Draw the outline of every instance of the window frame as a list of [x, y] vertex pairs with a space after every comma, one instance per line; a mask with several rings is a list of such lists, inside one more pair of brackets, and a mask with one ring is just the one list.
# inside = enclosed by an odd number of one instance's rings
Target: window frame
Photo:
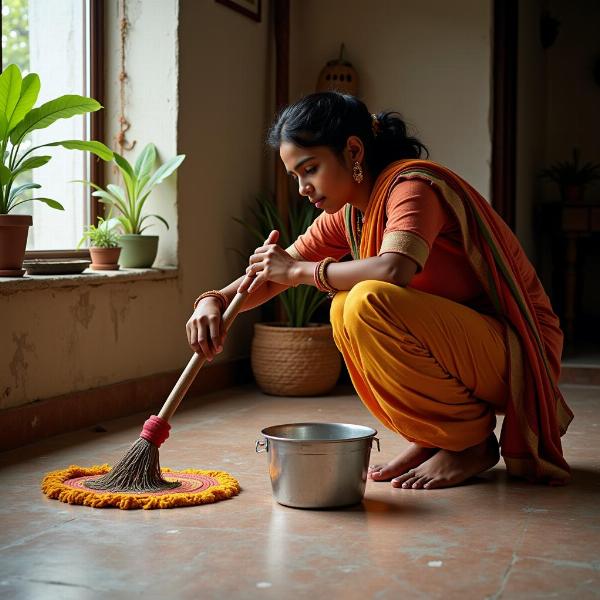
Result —
[[[104, 10], [105, 6], [104, 0], [89, 0], [90, 22], [90, 37], [89, 41], [90, 63], [90, 95], [104, 106], [105, 88], [104, 60], [105, 44]], [[55, 250], [30, 250], [25, 253], [25, 259], [46, 258], [89, 258], [89, 249], [57, 249]], [[90, 139], [94, 140], [103, 141], [105, 129], [104, 125], [104, 109], [90, 113]], [[91, 181], [104, 188], [104, 162], [99, 158], [91, 154], [90, 165], [90, 176]], [[90, 193], [87, 200], [90, 204], [90, 224], [95, 224], [99, 216], [103, 216], [103, 205]], [[87, 191], [83, 191], [84, 196]]]

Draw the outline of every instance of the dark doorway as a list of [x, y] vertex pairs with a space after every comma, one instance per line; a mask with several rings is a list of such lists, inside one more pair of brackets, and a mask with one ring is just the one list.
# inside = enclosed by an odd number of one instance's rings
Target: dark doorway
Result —
[[556, 181], [539, 178], [542, 170], [573, 159], [573, 149], [578, 148], [581, 162], [600, 163], [600, 112], [597, 108], [600, 97], [600, 46], [597, 36], [597, 28], [600, 21], [600, 4], [589, 0], [532, 0], [523, 4], [513, 0], [494, 0], [492, 158], [491, 202], [494, 207], [516, 233], [535, 266], [566, 333], [564, 364], [600, 368], [600, 279], [597, 275], [600, 269], [600, 181], [588, 182], [584, 197], [577, 200], [568, 199]]

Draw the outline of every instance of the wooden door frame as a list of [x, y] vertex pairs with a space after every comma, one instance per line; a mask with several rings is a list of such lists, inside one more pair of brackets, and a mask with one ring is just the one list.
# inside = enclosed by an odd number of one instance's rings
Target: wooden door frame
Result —
[[514, 232], [516, 224], [516, 150], [518, 42], [518, 0], [494, 0], [493, 9], [493, 72], [492, 109], [493, 118], [492, 135], [492, 177], [491, 204]]

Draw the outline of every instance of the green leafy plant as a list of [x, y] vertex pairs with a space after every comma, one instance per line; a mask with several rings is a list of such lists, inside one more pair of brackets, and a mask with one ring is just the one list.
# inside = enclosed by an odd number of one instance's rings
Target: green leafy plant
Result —
[[126, 234], [141, 234], [150, 225], [143, 225], [147, 218], [153, 217], [162, 222], [168, 229], [169, 225], [164, 218], [156, 214], [141, 215], [144, 205], [154, 188], [170, 176], [181, 164], [186, 155], [177, 155], [154, 170], [157, 157], [155, 144], [150, 143], [142, 150], [133, 167], [124, 157], [115, 152], [114, 161], [122, 176], [124, 187], [109, 183], [104, 190], [93, 183], [84, 181], [96, 190], [92, 195], [98, 198], [102, 202], [118, 209], [121, 214], [117, 218]]
[[564, 198], [565, 197], [566, 189], [575, 186], [582, 187], [592, 182], [600, 179], [600, 164], [589, 162], [581, 163], [579, 149], [573, 149], [571, 161], [558, 161], [540, 172], [540, 178], [551, 180], [558, 185]]
[[85, 229], [82, 237], [77, 246], [78, 249], [88, 239], [90, 246], [100, 248], [112, 248], [119, 247], [119, 235], [117, 230], [118, 222], [116, 219], [104, 220], [101, 216], [98, 219], [98, 225], [90, 225]]
[[17, 65], [10, 64], [0, 76], [0, 215], [7, 214], [19, 205], [32, 201], [40, 201], [55, 209], [64, 210], [63, 206], [57, 201], [46, 197], [25, 197], [26, 191], [42, 188], [39, 184], [32, 181], [16, 185], [17, 178], [48, 163], [52, 157], [48, 155], [32, 155], [36, 151], [43, 147], [61, 146], [68, 149], [88, 151], [105, 160], [110, 160], [114, 157], [112, 151], [102, 143], [95, 141], [67, 140], [42, 144], [23, 150], [29, 134], [35, 130], [46, 128], [59, 119], [66, 119], [98, 110], [103, 107], [94, 99], [77, 95], [65, 95], [33, 108], [40, 90], [40, 80], [38, 74], [32, 73], [23, 78]]
[[[254, 219], [255, 225], [250, 224], [243, 220], [236, 218], [234, 220], [244, 226], [252, 235], [258, 245], [262, 245], [272, 230], [277, 229], [280, 233], [279, 245], [285, 248], [289, 247], [299, 235], [303, 234], [316, 217], [319, 211], [310, 202], [297, 198], [291, 198], [289, 205], [289, 225], [282, 218], [273, 199], [267, 195], [261, 195], [256, 198], [257, 206], [250, 209]], [[288, 319], [288, 325], [292, 327], [306, 327], [320, 305], [327, 299], [327, 295], [320, 291], [315, 287], [307, 285], [301, 285], [294, 288], [290, 288], [279, 295]]]

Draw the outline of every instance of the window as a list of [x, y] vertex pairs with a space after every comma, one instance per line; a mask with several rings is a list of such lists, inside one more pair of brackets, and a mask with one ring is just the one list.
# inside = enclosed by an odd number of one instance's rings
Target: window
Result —
[[[93, 97], [102, 102], [98, 95], [98, 61], [100, 51], [101, 0], [2, 0], [2, 69], [12, 63], [17, 64], [24, 75], [32, 71], [40, 75], [41, 87], [36, 106], [65, 94], [79, 94]], [[39, 202], [26, 203], [16, 211], [33, 216], [33, 225], [29, 233], [27, 247], [28, 251], [68, 250], [76, 247], [85, 226], [95, 220], [97, 207], [90, 199], [89, 188], [74, 180], [92, 180], [98, 184], [100, 169], [96, 158], [86, 153], [58, 148], [43, 148], [43, 153], [52, 156], [50, 163], [26, 175], [42, 186], [43, 196], [58, 200], [65, 208], [64, 212], [55, 210]], [[100, 132], [98, 113], [59, 120], [47, 128], [34, 131], [30, 137], [32, 145], [68, 139], [94, 139]]]

